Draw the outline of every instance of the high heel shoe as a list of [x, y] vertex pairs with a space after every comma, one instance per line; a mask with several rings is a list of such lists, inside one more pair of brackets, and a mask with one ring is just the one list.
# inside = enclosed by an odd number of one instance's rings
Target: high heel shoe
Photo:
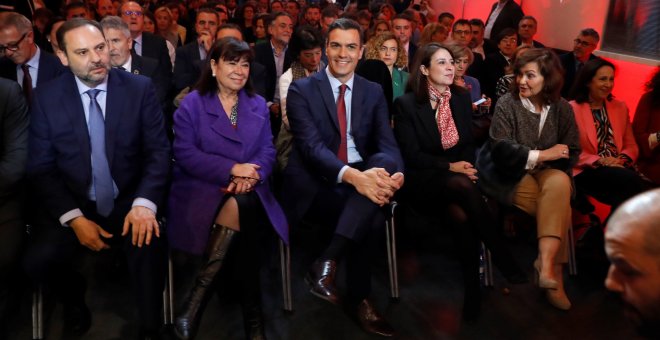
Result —
[[540, 288], [545, 289], [555, 290], [557, 289], [559, 285], [557, 281], [556, 280], [541, 276], [541, 263], [539, 259], [538, 258], [534, 261], [535, 275], [535, 282]]
[[548, 302], [555, 307], [561, 310], [565, 310], [565, 311], [570, 309], [572, 305], [565, 292], [563, 289], [558, 289], [554, 290], [547, 290], [546, 295]]

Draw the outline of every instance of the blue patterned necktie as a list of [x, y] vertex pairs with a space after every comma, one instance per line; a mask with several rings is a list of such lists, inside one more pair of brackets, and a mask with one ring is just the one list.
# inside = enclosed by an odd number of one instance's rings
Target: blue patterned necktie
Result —
[[101, 90], [95, 89], [91, 89], [86, 92], [90, 99], [89, 116], [88, 128], [89, 132], [91, 148], [92, 170], [94, 189], [96, 200], [97, 211], [101, 216], [108, 217], [112, 210], [114, 203], [113, 181], [111, 175], [105, 148], [105, 129], [104, 118], [99, 104], [96, 99], [97, 95]]

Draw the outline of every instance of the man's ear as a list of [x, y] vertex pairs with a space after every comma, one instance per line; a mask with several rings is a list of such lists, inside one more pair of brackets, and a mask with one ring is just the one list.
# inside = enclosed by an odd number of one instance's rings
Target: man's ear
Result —
[[61, 49], [58, 49], [56, 53], [59, 58], [61, 62], [64, 66], [69, 66], [68, 59], [68, 58], [65, 52], [60, 48]]
[[133, 49], [133, 41], [132, 37], [129, 36], [127, 40], [129, 48], [129, 51], [132, 51]]

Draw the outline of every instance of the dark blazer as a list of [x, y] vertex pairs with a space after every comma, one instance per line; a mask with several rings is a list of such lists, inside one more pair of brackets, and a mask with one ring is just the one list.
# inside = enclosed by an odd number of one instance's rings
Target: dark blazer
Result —
[[452, 89], [452, 96], [450, 102], [451, 113], [459, 135], [459, 143], [448, 150], [444, 150], [441, 143], [441, 137], [435, 117], [435, 111], [428, 100], [422, 103], [417, 102], [414, 93], [410, 92], [394, 100], [394, 133], [406, 166], [406, 186], [416, 187], [428, 182], [431, 178], [439, 173], [449, 171], [449, 162], [466, 161], [474, 164], [475, 158], [475, 146], [471, 130], [472, 105], [469, 92], [461, 89]]
[[409, 43], [409, 47], [407, 52], [409, 64], [408, 62], [408, 69], [409, 71], [412, 66], [414, 61], [414, 57], [418, 48], [417, 45], [415, 45], [412, 41]]
[[147, 32], [142, 32], [142, 56], [152, 58], [158, 60], [159, 64], [162, 65], [162, 70], [166, 71], [171, 74], [171, 68], [172, 64], [169, 55], [169, 51], [165, 39], [161, 37]]
[[[61, 62], [58, 57], [45, 51], [42, 48], [39, 61], [39, 65], [37, 79], [37, 87], [60, 75], [68, 70]], [[12, 80], [17, 82], [16, 65], [9, 58], [2, 58], [0, 61], [0, 77]]]
[[[51, 224], [65, 213], [82, 206], [88, 201], [88, 190], [92, 180], [91, 154], [89, 136], [82, 103], [73, 74], [68, 72], [36, 89], [30, 113], [31, 118], [27, 172], [35, 199], [44, 207], [41, 213]], [[162, 112], [157, 100], [154, 87], [147, 78], [136, 76], [124, 71], [111, 69], [108, 76], [108, 88], [105, 114], [106, 150], [112, 177], [118, 189], [114, 213], [124, 215], [129, 211], [133, 200], [138, 197], [146, 198], [160, 207], [163, 202], [169, 171], [170, 149], [164, 128]]]
[[[505, 57], [498, 51], [487, 55], [485, 62], [484, 60], [482, 79], [480, 79], [482, 90], [489, 98], [496, 100], [495, 92], [496, 88], [496, 84], [499, 79], [500, 78], [505, 75], [505, 68], [509, 65]], [[494, 108], [495, 103], [492, 104]]]
[[[309, 208], [312, 200], [322, 185], [334, 185], [340, 170], [345, 164], [336, 156], [340, 143], [340, 134], [336, 111], [336, 105], [328, 77], [324, 70], [309, 77], [297, 80], [290, 85], [287, 98], [287, 113], [294, 138], [294, 147], [290, 155], [288, 164], [284, 171], [282, 202], [292, 226], [298, 223]], [[403, 162], [388, 119], [388, 104], [380, 86], [355, 74], [354, 79], [351, 107], [351, 123], [352, 134], [358, 152], [365, 161], [377, 153], [383, 153], [391, 157], [397, 164], [397, 171], [403, 171]]]
[[[272, 101], [274, 97], [277, 79], [275, 60], [274, 58], [270, 41], [266, 41], [258, 44], [254, 47], [255, 57], [255, 61], [259, 63], [265, 67], [265, 77], [263, 79], [265, 90], [265, 97], [266, 101]], [[285, 53], [283, 72], [290, 68], [291, 62], [293, 61], [293, 57], [288, 48]]]
[[165, 69], [159, 64], [158, 60], [148, 57], [143, 57], [131, 52], [131, 68], [130, 72], [134, 74], [146, 76], [152, 80], [156, 89], [156, 93], [160, 103], [164, 105], [170, 89], [171, 77], [166, 76], [172, 73]]
[[[466, 71], [467, 75], [475, 78], [482, 82], [483, 77], [484, 73], [484, 63], [485, 61], [481, 54], [477, 53], [473, 53], [474, 60], [473, 61]], [[485, 53], [489, 53], [485, 50], [484, 51]]]
[[[564, 84], [562, 88], [561, 93], [562, 97], [569, 99], [571, 89], [575, 80], [576, 74], [576, 65], [577, 61], [572, 51], [567, 53], [563, 54], [559, 57], [564, 70]], [[594, 59], [599, 57], [591, 54], [588, 60]]]
[[174, 71], [174, 83], [175, 89], [178, 93], [184, 88], [194, 85], [200, 76], [204, 60], [201, 59], [198, 42], [196, 40], [176, 49], [176, 55]]
[[[491, 30], [490, 39], [495, 39], [497, 36], [497, 34], [506, 28], [512, 28], [517, 31], [519, 22], [522, 18], [525, 15], [519, 5], [512, 0], [509, 0], [504, 6], [504, 7], [498, 16]], [[495, 2], [492, 6], [488, 18], [485, 22], [487, 24], [490, 18], [497, 6], [498, 2]]]
[[9, 203], [14, 202], [18, 199], [17, 194], [21, 188], [20, 184], [25, 172], [25, 166], [28, 153], [27, 147], [28, 143], [28, 111], [27, 104], [20, 87], [16, 82], [5, 79], [0, 79], [0, 223], [11, 220], [21, 215], [20, 209], [4, 209]]
[[210, 227], [225, 194], [219, 188], [228, 186], [232, 166], [238, 163], [252, 163], [260, 166], [258, 173], [263, 182], [254, 188], [272, 225], [283, 240], [288, 242], [288, 224], [282, 210], [270, 189], [269, 180], [275, 160], [275, 149], [270, 131], [269, 114], [264, 99], [259, 96], [249, 97], [245, 91], [240, 91], [237, 111], [238, 123], [235, 129], [231, 124], [215, 92], [203, 95], [195, 90], [185, 97], [174, 116], [174, 126], [176, 133], [173, 149], [175, 159], [172, 184], [169, 196], [168, 236], [172, 247], [196, 254], [202, 254], [207, 245]]

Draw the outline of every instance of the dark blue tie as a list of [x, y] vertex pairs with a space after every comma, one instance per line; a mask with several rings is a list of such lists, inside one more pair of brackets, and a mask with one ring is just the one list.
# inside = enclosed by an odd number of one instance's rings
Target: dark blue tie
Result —
[[113, 181], [111, 175], [105, 148], [105, 131], [104, 118], [100, 106], [95, 98], [101, 90], [95, 89], [91, 89], [86, 92], [90, 98], [89, 115], [88, 127], [91, 147], [92, 170], [94, 189], [96, 199], [97, 211], [101, 216], [108, 217], [113, 208], [114, 202]]

